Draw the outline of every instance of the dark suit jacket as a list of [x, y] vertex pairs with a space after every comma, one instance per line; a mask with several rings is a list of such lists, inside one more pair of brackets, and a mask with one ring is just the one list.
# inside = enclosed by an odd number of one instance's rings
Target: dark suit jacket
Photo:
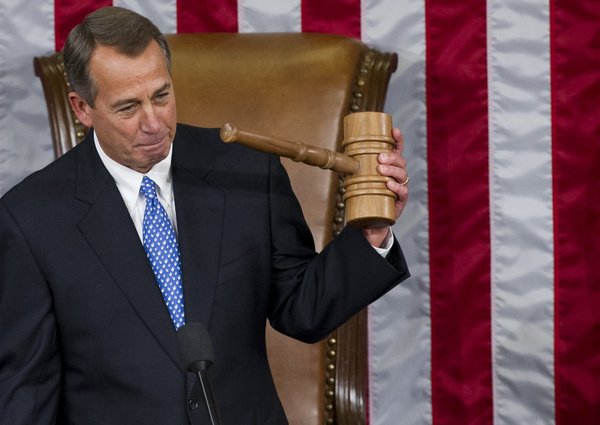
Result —
[[[177, 348], [176, 334], [136, 230], [113, 179], [105, 169], [89, 135], [83, 143], [12, 189], [0, 201], [0, 424], [155, 425], [208, 424], [197, 379], [183, 367]], [[312, 239], [278, 158], [220, 142], [217, 131], [179, 125], [174, 143], [172, 169], [182, 266], [186, 320], [205, 322], [214, 342], [215, 362], [209, 373], [224, 424], [230, 425], [287, 423], [272, 382], [265, 350], [265, 323], [268, 318], [276, 329], [307, 342], [318, 340], [409, 275], [397, 243], [387, 261], [370, 247], [359, 230], [346, 229], [319, 256], [314, 253]]]

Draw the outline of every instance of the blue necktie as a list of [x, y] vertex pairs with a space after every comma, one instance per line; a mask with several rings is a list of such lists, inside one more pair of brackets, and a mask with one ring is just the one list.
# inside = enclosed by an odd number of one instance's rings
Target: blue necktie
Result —
[[185, 324], [180, 258], [176, 236], [168, 215], [158, 199], [154, 181], [144, 175], [140, 189], [146, 198], [146, 204], [143, 221], [143, 244], [145, 249], [176, 330]]

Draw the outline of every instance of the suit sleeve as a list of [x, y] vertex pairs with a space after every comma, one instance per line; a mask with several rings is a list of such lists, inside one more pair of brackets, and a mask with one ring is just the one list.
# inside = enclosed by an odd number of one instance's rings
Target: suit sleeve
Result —
[[272, 160], [270, 192], [272, 266], [270, 321], [273, 327], [288, 335], [306, 342], [314, 342], [323, 338], [355, 314], [408, 277], [409, 273], [397, 240], [385, 259], [370, 245], [360, 230], [348, 226], [319, 254], [315, 255], [311, 236], [284, 169], [277, 160]]
[[5, 205], [0, 200], [0, 423], [15, 425], [28, 424], [47, 425], [56, 423], [57, 408], [60, 388], [60, 376], [61, 372], [51, 294], [21, 231]]

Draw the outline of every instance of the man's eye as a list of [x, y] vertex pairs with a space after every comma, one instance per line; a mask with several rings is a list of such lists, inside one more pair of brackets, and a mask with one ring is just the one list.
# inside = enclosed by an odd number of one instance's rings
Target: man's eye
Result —
[[163, 93], [161, 93], [155, 96], [154, 100], [157, 102], [163, 102], [167, 100], [169, 93], [167, 92]]
[[131, 112], [135, 109], [135, 105], [133, 104], [129, 104], [131, 105], [127, 105], [119, 109], [118, 110], [119, 113], [126, 113]]

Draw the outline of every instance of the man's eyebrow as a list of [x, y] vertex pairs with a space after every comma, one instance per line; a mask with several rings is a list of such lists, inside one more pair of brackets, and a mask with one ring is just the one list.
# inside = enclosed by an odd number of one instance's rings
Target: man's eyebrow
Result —
[[152, 94], [155, 96], [160, 93], [168, 89], [170, 89], [171, 85], [171, 83], [170, 82], [166, 82]]
[[[131, 104], [139, 103], [139, 99], [135, 98], [126, 98], [128, 99], [123, 99], [119, 100], [112, 104], [111, 103], [111, 108], [114, 109], [118, 109], [123, 106]], [[171, 88], [171, 83], [166, 81], [163, 85], [153, 92], [152, 97], [153, 97], [164, 91]]]

